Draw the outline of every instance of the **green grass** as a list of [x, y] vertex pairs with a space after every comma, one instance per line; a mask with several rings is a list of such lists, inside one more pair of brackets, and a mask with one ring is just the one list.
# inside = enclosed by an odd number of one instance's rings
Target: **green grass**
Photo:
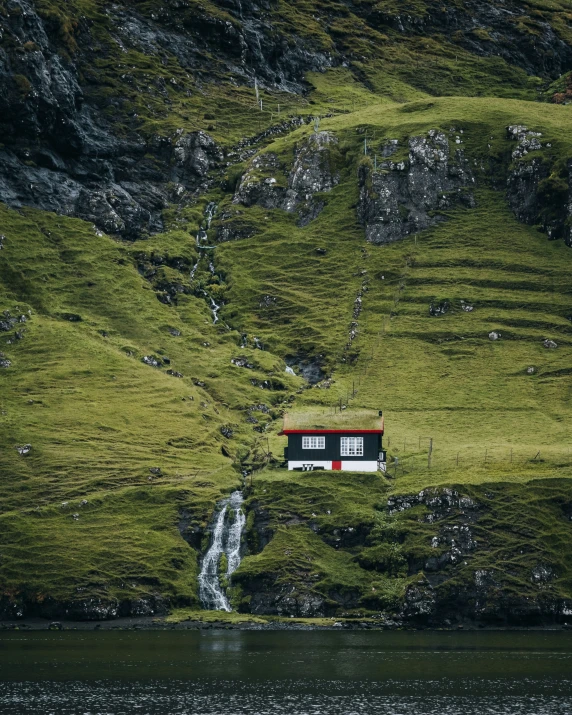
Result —
[[[251, 427], [244, 422], [245, 406], [280, 399], [280, 393], [265, 394], [250, 383], [251, 372], [231, 365], [231, 358], [239, 353], [239, 334], [214, 326], [205, 300], [182, 295], [176, 308], [161, 304], [150, 284], [137, 273], [134, 248], [96, 233], [89, 224], [36, 211], [15, 212], [2, 208], [2, 227], [7, 242], [0, 258], [2, 278], [1, 308], [15, 315], [26, 314], [29, 320], [2, 336], [2, 349], [13, 364], [0, 373], [1, 442], [0, 455], [2, 522], [2, 581], [6, 592], [71, 599], [94, 593], [119, 598], [161, 592], [196, 602], [196, 554], [182, 540], [175, 526], [184, 507], [199, 526], [207, 524], [215, 501], [240, 483], [237, 466], [255, 444]], [[190, 234], [169, 234], [135, 246], [167, 256], [194, 255]], [[263, 354], [254, 375], [263, 379], [284, 368], [276, 358]], [[143, 355], [169, 356], [171, 364], [158, 369], [142, 363]], [[29, 455], [19, 456], [16, 446], [32, 444]], [[166, 367], [182, 372], [183, 378], [170, 377]], [[221, 434], [222, 426], [232, 427], [232, 439]], [[22, 340], [14, 340], [15, 329], [25, 329]], [[180, 329], [181, 337], [172, 337], [168, 328]], [[82, 318], [72, 322], [64, 316], [72, 314]], [[284, 382], [297, 384], [297, 379], [284, 376]], [[78, 506], [82, 499], [89, 500], [86, 509]], [[129, 576], [133, 591], [123, 586]], [[76, 581], [87, 585], [76, 592]], [[159, 466], [161, 475], [149, 472]]]
[[[277, 32], [294, 33], [325, 52], [342, 48], [353, 57], [347, 66], [307, 75], [305, 96], [262, 89], [263, 112], [256, 107], [253, 87], [231, 84], [226, 68], [211, 56], [209, 77], [189, 73], [168, 52], [162, 57], [132, 48], [123, 53], [113, 40], [99, 1], [82, 0], [62, 8], [44, 0], [40, 9], [60, 25], [60, 52], [78, 57], [75, 20], [82, 14], [92, 20], [99, 46], [90, 65], [80, 68], [87, 92], [120, 135], [174, 136], [176, 131], [206, 130], [226, 148], [291, 116], [322, 116], [320, 129], [335, 132], [339, 143], [330, 156], [341, 182], [320, 198], [326, 204], [319, 217], [303, 229], [284, 211], [232, 205], [232, 192], [250, 160], [228, 167], [211, 192], [189, 207], [165, 210], [166, 232], [135, 243], [117, 242], [84, 222], [37, 211], [0, 209], [0, 228], [7, 241], [0, 255], [0, 309], [29, 318], [0, 336], [0, 348], [13, 365], [0, 371], [0, 580], [5, 597], [70, 601], [86, 598], [129, 600], [157, 594], [171, 598], [175, 620], [199, 618], [196, 580], [198, 552], [183, 541], [178, 526], [183, 514], [199, 530], [206, 527], [217, 500], [242, 484], [243, 469], [268, 465], [246, 480], [249, 554], [234, 577], [232, 599], [243, 614], [228, 615], [228, 623], [246, 618], [255, 585], [292, 587], [296, 594], [316, 593], [337, 616], [398, 609], [407, 587], [418, 581], [440, 528], [464, 523], [459, 511], [430, 524], [425, 506], [388, 516], [388, 497], [454, 485], [481, 505], [475, 534], [484, 547], [448, 571], [439, 592], [444, 603], [473, 580], [475, 569], [498, 572], [499, 593], [535, 599], [545, 597], [531, 581], [531, 568], [550, 563], [556, 574], [547, 595], [570, 599], [572, 566], [568, 555], [571, 458], [572, 299], [569, 279], [572, 255], [566, 246], [515, 220], [502, 195], [512, 146], [506, 139], [506, 125], [520, 123], [543, 133], [541, 156], [558, 178], [571, 154], [571, 107], [536, 103], [545, 83], [495, 57], [479, 58], [440, 37], [407, 37], [381, 33], [362, 19], [371, 2], [332, 6], [326, 23], [323, 2], [277, 2], [270, 11]], [[368, 245], [356, 220], [357, 170], [367, 135], [370, 154], [380, 154], [384, 142], [455, 127], [477, 178], [476, 208], [452, 210], [443, 222], [421, 234], [384, 247]], [[317, 411], [334, 425], [340, 400], [354, 411], [384, 409], [389, 475], [292, 474], [278, 466], [286, 438], [279, 435], [285, 409], [294, 418]], [[192, 284], [188, 274], [198, 255], [194, 239], [208, 199], [238, 211], [252, 238], [215, 246], [215, 277], [203, 261]], [[284, 164], [277, 181], [283, 187], [296, 150], [313, 130], [308, 124], [281, 137], [260, 142]], [[332, 380], [315, 388], [285, 372], [286, 358], [316, 357]], [[568, 3], [536, 3], [521, 31], [532, 32], [539, 17], [550, 22], [567, 39]], [[213, 2], [192, 2], [179, 13], [182, 26], [197, 18], [236, 22]], [[260, 550], [253, 513], [264, 508], [274, 537]], [[365, 286], [357, 338], [348, 346], [354, 301]], [[200, 288], [226, 302], [216, 326]], [[172, 306], [158, 300], [171, 283], [183, 287]], [[429, 316], [429, 304], [448, 300], [450, 311], [439, 319]], [[336, 535], [349, 528], [361, 536], [335, 548]], [[171, 360], [156, 368], [141, 362], [148, 355]], [[430, 6], [416, 1], [407, 11], [424, 16]], [[146, 17], [158, 8], [153, 0], [137, 6]], [[543, 348], [545, 337], [558, 342], [556, 351]], [[19, 456], [16, 446], [33, 445], [28, 456]], [[149, 269], [158, 255], [163, 261], [152, 276]], [[503, 334], [499, 341], [488, 340], [492, 329]], [[343, 605], [350, 594], [358, 610]], [[557, 80], [545, 96], [563, 88]], [[231, 363], [244, 356], [248, 368]], [[208, 243], [215, 243], [216, 219]], [[461, 300], [475, 308], [465, 313]]]
[[[566, 547], [572, 531], [568, 514], [572, 500], [572, 481], [568, 479], [529, 480], [518, 483], [492, 480], [481, 484], [451, 483], [447, 486], [474, 501], [468, 518], [465, 507], [454, 506], [428, 518], [433, 510], [422, 504], [393, 514], [386, 511], [387, 499], [394, 493], [411, 493], [410, 484], [390, 484], [376, 475], [350, 475], [326, 473], [302, 473], [285, 475], [278, 470], [267, 470], [256, 475], [250, 497], [251, 508], [264, 511], [274, 535], [269, 544], [258, 554], [255, 541], [248, 542], [255, 555], [246, 556], [234, 577], [234, 604], [241, 611], [250, 611], [253, 591], [286, 590], [290, 598], [312, 595], [325, 601], [326, 613], [349, 618], [399, 612], [406, 589], [418, 582], [428, 559], [441, 556], [451, 548], [442, 537], [468, 524], [475, 546], [445, 570], [441, 570], [435, 587], [440, 609], [454, 622], [470, 612], [471, 605], [458, 595], [473, 587], [475, 571], [491, 574], [494, 590], [481, 595], [484, 619], [510, 618], [510, 605], [523, 609], [522, 600], [527, 598], [533, 609], [544, 600], [568, 599], [572, 582], [572, 568]], [[537, 586], [531, 575], [537, 566], [550, 566], [555, 574], [548, 584]], [[351, 598], [351, 608], [344, 607], [344, 597]]]

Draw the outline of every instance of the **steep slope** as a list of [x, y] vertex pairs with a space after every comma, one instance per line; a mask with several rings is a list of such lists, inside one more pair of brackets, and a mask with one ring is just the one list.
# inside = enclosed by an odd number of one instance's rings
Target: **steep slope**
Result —
[[[562, 622], [572, 607], [571, 562], [565, 547], [571, 531], [570, 385], [571, 363], [570, 244], [572, 121], [568, 105], [539, 102], [563, 87], [559, 74], [571, 68], [567, 4], [416, 3], [405, 9], [390, 3], [101, 3], [88, 1], [65, 4], [12, 0], [2, 5], [0, 193], [0, 389], [1, 399], [0, 576], [4, 617], [36, 614], [96, 618], [164, 612], [175, 606], [198, 609], [197, 572], [215, 502], [242, 484], [248, 498], [244, 558], [229, 593], [235, 607], [246, 613], [311, 617], [367, 614], [393, 623]], [[340, 405], [384, 408], [391, 477], [291, 475], [280, 467], [282, 411]]]
[[131, 238], [164, 228], [163, 210], [173, 203], [184, 209], [210, 183], [209, 170], [249, 155], [248, 146], [285, 131], [314, 115], [352, 111], [383, 98], [401, 102], [425, 95], [482, 95], [533, 99], [572, 64], [567, 4], [415, 3], [400, 9], [393, 2], [190, 2], [127, 2], [112, 4], [98, 0], [76, 0], [64, 4], [47, 0], [7, 0], [0, 11], [0, 132], [3, 144], [0, 154], [0, 191], [11, 206], [28, 205], [94, 221], [102, 230]]

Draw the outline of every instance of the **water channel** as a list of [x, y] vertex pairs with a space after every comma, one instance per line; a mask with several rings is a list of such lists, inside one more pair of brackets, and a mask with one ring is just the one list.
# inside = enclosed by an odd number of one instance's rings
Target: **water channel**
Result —
[[459, 633], [431, 632], [243, 631], [211, 630], [203, 631], [128, 631], [0, 632], [0, 712], [16, 715], [39, 713], [46, 715], [220, 715], [380, 715], [569, 715], [572, 711], [572, 634], [568, 632], [495, 632]]

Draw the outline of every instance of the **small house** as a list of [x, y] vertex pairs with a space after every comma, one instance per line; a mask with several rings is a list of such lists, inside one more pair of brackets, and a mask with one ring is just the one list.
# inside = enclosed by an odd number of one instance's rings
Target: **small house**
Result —
[[385, 471], [386, 456], [382, 446], [384, 423], [382, 412], [369, 410], [346, 410], [335, 414], [326, 412], [314, 413], [303, 412], [286, 414], [284, 418], [284, 427], [281, 433], [288, 437], [288, 445], [285, 449], [284, 455], [289, 470], [310, 471], [320, 469], [365, 472]]

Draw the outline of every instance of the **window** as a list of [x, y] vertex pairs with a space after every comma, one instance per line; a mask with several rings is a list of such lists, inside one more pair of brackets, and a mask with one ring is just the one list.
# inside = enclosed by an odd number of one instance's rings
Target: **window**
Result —
[[341, 437], [341, 456], [363, 456], [363, 437]]
[[325, 449], [325, 436], [302, 436], [302, 449]]

